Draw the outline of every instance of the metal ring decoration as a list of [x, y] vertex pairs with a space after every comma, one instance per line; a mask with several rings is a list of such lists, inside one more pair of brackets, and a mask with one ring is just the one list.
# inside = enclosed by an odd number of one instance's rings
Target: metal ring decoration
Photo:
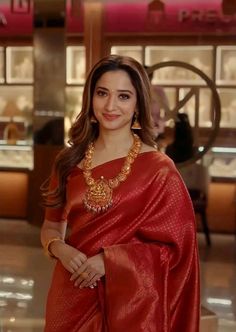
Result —
[[207, 85], [210, 89], [212, 93], [213, 107], [214, 111], [213, 122], [213, 129], [210, 134], [206, 143], [202, 150], [195, 153], [193, 157], [181, 163], [177, 163], [178, 167], [182, 167], [195, 162], [201, 158], [202, 158], [204, 154], [208, 151], [213, 144], [218, 133], [219, 132], [221, 115], [221, 104], [219, 95], [216, 88], [215, 84], [206, 74], [196, 67], [190, 64], [184, 62], [178, 61], [165, 61], [167, 62], [162, 62], [154, 65], [147, 68], [147, 73], [150, 74], [159, 69], [166, 67], [178, 67], [186, 69], [191, 71], [195, 73], [201, 77], [205, 81]]

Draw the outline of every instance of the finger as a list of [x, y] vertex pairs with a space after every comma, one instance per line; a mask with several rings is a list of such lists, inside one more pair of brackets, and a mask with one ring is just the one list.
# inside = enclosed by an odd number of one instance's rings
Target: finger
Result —
[[79, 286], [83, 281], [84, 283], [84, 280], [89, 279], [89, 281], [92, 276], [90, 277], [88, 272], [86, 271], [82, 272], [77, 278], [77, 279], [74, 284], [75, 287]]
[[86, 271], [87, 272], [89, 272], [85, 270], [88, 270], [88, 266], [86, 261], [85, 263], [82, 264], [77, 270], [78, 275], [85, 272]]
[[92, 279], [94, 275], [95, 274], [91, 273], [89, 274], [88, 274], [87, 278], [82, 277], [82, 281], [80, 281], [81, 275], [80, 277], [77, 281], [76, 279], [75, 286], [79, 286], [80, 288], [87, 287], [86, 285], [88, 285], [91, 279]]
[[97, 283], [99, 279], [100, 281], [100, 275], [96, 274], [87, 284], [85, 287], [90, 287], [92, 285], [96, 285], [97, 287]]
[[[86, 267], [87, 266], [82, 265], [84, 266], [82, 266], [73, 273], [70, 279], [70, 281], [73, 281], [77, 279], [84, 271], [85, 273]], [[81, 277], [81, 282], [83, 279], [83, 277]]]
[[79, 255], [81, 254], [77, 255], [74, 259], [74, 261], [79, 268], [83, 263], [85, 263], [87, 259], [88, 258], [84, 255]]
[[71, 273], [73, 273], [77, 271], [78, 269], [78, 268], [77, 264], [73, 261], [71, 261], [70, 264]]
[[92, 277], [90, 279], [88, 278], [81, 283], [80, 286], [81, 288], [85, 287], [89, 287], [92, 286], [97, 285], [97, 281], [100, 277], [100, 275], [98, 274], [92, 274], [92, 273], [88, 276]]

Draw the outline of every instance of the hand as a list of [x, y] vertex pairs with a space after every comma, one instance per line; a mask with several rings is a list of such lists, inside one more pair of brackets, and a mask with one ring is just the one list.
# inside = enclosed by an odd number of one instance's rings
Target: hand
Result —
[[77, 287], [78, 286], [81, 288], [87, 287], [96, 286], [96, 282], [100, 280], [101, 277], [105, 275], [104, 255], [105, 254], [101, 253], [87, 259], [75, 273], [73, 273], [70, 279], [71, 281], [75, 281], [74, 285]]
[[81, 252], [75, 248], [65, 243], [60, 242], [58, 241], [51, 244], [54, 246], [51, 250], [52, 250], [56, 257], [60, 260], [62, 264], [65, 268], [67, 270], [71, 273], [73, 273], [78, 270], [87, 259], [86, 255]]

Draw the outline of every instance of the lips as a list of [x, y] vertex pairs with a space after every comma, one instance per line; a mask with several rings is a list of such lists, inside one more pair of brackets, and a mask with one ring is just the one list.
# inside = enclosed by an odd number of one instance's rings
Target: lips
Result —
[[108, 114], [107, 113], [103, 114], [103, 116], [106, 120], [111, 121], [113, 121], [117, 119], [118, 117], [119, 119], [119, 115], [112, 114]]

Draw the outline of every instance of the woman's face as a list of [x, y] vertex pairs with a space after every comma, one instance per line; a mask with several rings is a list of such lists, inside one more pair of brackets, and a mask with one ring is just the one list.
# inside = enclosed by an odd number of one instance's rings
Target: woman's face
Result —
[[123, 70], [118, 70], [116, 71], [109, 71], [103, 74], [97, 82], [95, 86], [93, 97], [93, 108], [94, 114], [99, 123], [100, 130], [104, 129], [107, 130], [115, 130], [123, 128], [126, 128], [130, 130], [132, 120], [137, 104], [137, 94], [135, 89], [131, 82], [129, 75]]

